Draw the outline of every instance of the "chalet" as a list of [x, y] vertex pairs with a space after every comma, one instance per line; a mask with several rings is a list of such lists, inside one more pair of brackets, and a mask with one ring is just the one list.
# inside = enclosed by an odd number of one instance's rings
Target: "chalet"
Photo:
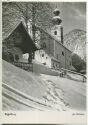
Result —
[[[12, 61], [25, 62], [31, 62], [33, 58], [34, 53], [37, 49], [36, 45], [35, 44], [28, 33], [23, 23], [21, 22], [19, 23], [12, 28], [12, 32], [11, 30], [10, 32], [6, 34], [6, 37], [4, 34], [4, 38], [2, 44], [2, 58], [8, 61]], [[29, 57], [26, 59], [24, 58], [26, 53], [28, 54], [27, 56]]]

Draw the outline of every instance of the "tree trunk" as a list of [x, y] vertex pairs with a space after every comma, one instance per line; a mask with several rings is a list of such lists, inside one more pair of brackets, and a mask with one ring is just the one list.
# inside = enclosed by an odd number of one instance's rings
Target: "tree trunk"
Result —
[[32, 6], [32, 32], [33, 38], [33, 42], [35, 42], [35, 3], [33, 3]]
[[29, 21], [28, 16], [28, 3], [26, 3], [26, 9], [25, 18], [26, 28], [28, 32], [28, 19]]

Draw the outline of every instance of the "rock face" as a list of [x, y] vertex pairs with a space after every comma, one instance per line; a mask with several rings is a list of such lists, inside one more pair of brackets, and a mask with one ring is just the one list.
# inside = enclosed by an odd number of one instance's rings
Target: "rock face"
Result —
[[70, 50], [74, 53], [81, 57], [81, 60], [82, 58], [85, 62], [86, 60], [86, 32], [82, 30], [76, 29], [71, 31], [67, 34], [65, 35], [64, 36], [64, 45]]

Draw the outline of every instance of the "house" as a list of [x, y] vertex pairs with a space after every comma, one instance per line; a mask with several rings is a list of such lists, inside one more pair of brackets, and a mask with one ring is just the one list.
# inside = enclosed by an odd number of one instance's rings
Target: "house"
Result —
[[[34, 53], [37, 49], [37, 48], [35, 44], [28, 33], [23, 23], [21, 22], [17, 24], [11, 29], [13, 30], [9, 31], [5, 36], [4, 34], [4, 38], [2, 44], [2, 58], [8, 61], [12, 61], [25, 62], [31, 62], [33, 58]], [[6, 59], [8, 58], [7, 55], [9, 55], [10, 59]], [[25, 54], [27, 54], [26, 57], [25, 59]]]

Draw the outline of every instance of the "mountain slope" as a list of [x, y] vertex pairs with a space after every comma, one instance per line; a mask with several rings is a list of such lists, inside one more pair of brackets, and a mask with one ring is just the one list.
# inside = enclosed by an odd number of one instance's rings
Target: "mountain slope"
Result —
[[[74, 81], [66, 78], [62, 78], [58, 76], [43, 75], [39, 75], [34, 73], [25, 71], [5, 61], [3, 61], [3, 65], [2, 79], [3, 83], [4, 83], [22, 93], [27, 95], [36, 100], [37, 99], [41, 102], [45, 103], [47, 105], [50, 104], [53, 108], [53, 109], [61, 111], [68, 110], [72, 110], [70, 109], [76, 110], [74, 109], [81, 110], [85, 110], [86, 100], [86, 84], [81, 82]], [[3, 100], [3, 109], [6, 110], [13, 110], [13, 107], [15, 111], [15, 106], [17, 110], [23, 110], [27, 109], [27, 107], [24, 107], [21, 103], [21, 107], [20, 108], [20, 104], [15, 102], [13, 104], [13, 100], [5, 97], [4, 95]], [[6, 92], [6, 90], [4, 89], [1, 91]], [[46, 110], [47, 110], [47, 106], [46, 105]], [[29, 107], [28, 110], [30, 110], [30, 108]], [[30, 103], [29, 103], [30, 105], [32, 104]], [[12, 95], [11, 93], [10, 96]], [[34, 105], [37, 106], [39, 105]]]
[[71, 31], [67, 34], [65, 35], [64, 36], [64, 45], [70, 50], [74, 53], [81, 57], [81, 60], [82, 58], [85, 62], [86, 60], [86, 32], [82, 30], [76, 29]]

